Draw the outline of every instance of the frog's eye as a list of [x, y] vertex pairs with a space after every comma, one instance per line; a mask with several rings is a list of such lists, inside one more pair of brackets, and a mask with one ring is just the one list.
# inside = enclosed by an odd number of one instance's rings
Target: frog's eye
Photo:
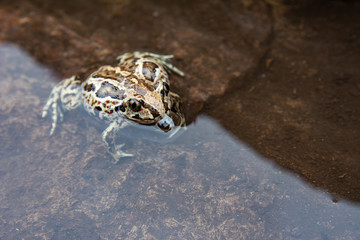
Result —
[[135, 99], [130, 99], [128, 103], [130, 108], [132, 111], [137, 112], [141, 110], [142, 104], [141, 102]]

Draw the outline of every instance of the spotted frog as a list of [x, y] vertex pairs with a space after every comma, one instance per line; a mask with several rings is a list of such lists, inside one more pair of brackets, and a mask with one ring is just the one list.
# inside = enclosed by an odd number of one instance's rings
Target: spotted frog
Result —
[[178, 95], [170, 91], [169, 73], [173, 72], [181, 76], [185, 76], [183, 72], [169, 62], [173, 55], [162, 55], [146, 52], [134, 52], [132, 53], [126, 53], [118, 57], [119, 63], [115, 66], [103, 66], [91, 74], [85, 81], [81, 81], [78, 77], [73, 76], [60, 82], [53, 88], [46, 104], [43, 109], [42, 115], [43, 119], [49, 112], [53, 121], [49, 135], [53, 134], [58, 122], [63, 119], [63, 112], [73, 110], [81, 106], [83, 106], [89, 114], [103, 120], [107, 123], [107, 127], [102, 134], [102, 139], [107, 150], [113, 156], [115, 164], [121, 157], [133, 156], [133, 154], [123, 152], [122, 148], [124, 144], [117, 145], [115, 142], [116, 135], [119, 130], [129, 126], [139, 125], [152, 125], [156, 126], [157, 131], [166, 132], [169, 137], [173, 136], [181, 127], [185, 126], [185, 119], [181, 107], [181, 101]]

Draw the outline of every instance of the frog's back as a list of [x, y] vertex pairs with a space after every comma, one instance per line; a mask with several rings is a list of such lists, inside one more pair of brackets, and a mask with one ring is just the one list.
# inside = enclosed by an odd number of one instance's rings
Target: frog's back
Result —
[[89, 76], [82, 84], [82, 94], [84, 106], [85, 108], [90, 114], [98, 116], [101, 118], [111, 119], [115, 118], [114, 113], [120, 111], [125, 111], [123, 105], [124, 102], [127, 97], [125, 86], [129, 80], [130, 73], [122, 71], [119, 67], [103, 66]]
[[130, 72], [137, 76], [140, 80], [141, 79], [148, 81], [152, 84], [156, 84], [158, 82], [168, 83], [169, 76], [167, 71], [163, 64], [160, 60], [153, 57], [151, 55], [140, 58], [133, 55], [130, 55], [118, 64], [120, 68], [121, 66], [121, 70]]

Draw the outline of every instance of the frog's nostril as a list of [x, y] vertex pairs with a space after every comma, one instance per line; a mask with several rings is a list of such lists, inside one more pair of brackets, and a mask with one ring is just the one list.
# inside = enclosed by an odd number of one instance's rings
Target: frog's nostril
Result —
[[174, 122], [173, 121], [170, 117], [166, 115], [166, 116], [157, 123], [157, 125], [162, 131], [167, 132], [171, 130], [174, 126]]

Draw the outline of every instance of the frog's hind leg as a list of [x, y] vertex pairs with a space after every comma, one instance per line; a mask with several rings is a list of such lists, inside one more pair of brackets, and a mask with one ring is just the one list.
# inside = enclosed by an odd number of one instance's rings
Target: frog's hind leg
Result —
[[64, 110], [69, 111], [77, 108], [81, 105], [82, 101], [81, 94], [81, 80], [77, 79], [76, 75], [69, 78], [62, 81], [64, 81], [63, 88], [60, 95], [60, 99]]
[[182, 77], [185, 76], [184, 72], [179, 69], [170, 62], [170, 58], [171, 59], [175, 56], [173, 55], [161, 55], [153, 54], [166, 68]]
[[62, 121], [63, 117], [63, 111], [69, 111], [78, 107], [81, 103], [81, 81], [76, 78], [76, 76], [72, 76], [71, 78], [65, 79], [60, 82], [53, 88], [45, 106], [43, 107], [42, 116], [44, 119], [50, 110], [51, 113], [52, 125], [50, 132], [50, 136], [54, 133], [58, 120]]
[[161, 55], [148, 52], [134, 52], [134, 56], [137, 57], [150, 57], [155, 59], [158, 61], [168, 69], [177, 74], [180, 76], [184, 76], [186, 74], [176, 67], [170, 62], [174, 55]]
[[126, 53], [116, 58], [119, 60], [120, 60], [120, 64], [121, 64], [131, 57], [138, 58], [152, 58], [159, 62], [160, 64], [165, 66], [166, 68], [180, 76], [184, 76], [185, 75], [184, 72], [183, 72], [172, 64], [170, 62], [174, 55], [163, 55], [147, 52], [142, 52], [136, 51], [132, 53]]
[[119, 120], [121, 121], [115, 121], [110, 124], [103, 132], [102, 135], [102, 139], [106, 149], [112, 155], [114, 159], [113, 163], [115, 164], [123, 157], [130, 157], [134, 155], [132, 154], [126, 153], [121, 150], [121, 149], [124, 145], [125, 144], [116, 145], [115, 141], [116, 135], [117, 132], [122, 128], [126, 127], [127, 123], [124, 121]]

